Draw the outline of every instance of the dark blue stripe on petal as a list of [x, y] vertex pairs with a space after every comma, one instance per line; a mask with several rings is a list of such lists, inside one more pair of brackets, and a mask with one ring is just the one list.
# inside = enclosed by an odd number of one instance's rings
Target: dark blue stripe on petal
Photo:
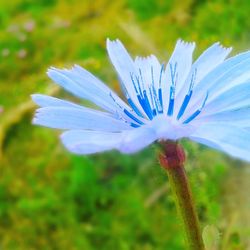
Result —
[[152, 110], [150, 104], [145, 90], [143, 91], [144, 97], [143, 99], [145, 111], [147, 114], [150, 120], [154, 119], [153, 118]]
[[133, 123], [129, 124], [131, 125], [131, 127], [137, 128], [141, 126]]
[[160, 87], [158, 90], [159, 101], [161, 105], [162, 109], [163, 108], [163, 104], [162, 95], [162, 90]]
[[127, 99], [129, 104], [134, 111], [135, 111], [138, 116], [143, 117], [143, 116], [140, 112], [139, 110], [131, 99], [132, 98], [129, 98]]
[[161, 88], [162, 75], [164, 70], [164, 62], [161, 66], [160, 74], [159, 81], [159, 87]]
[[141, 105], [141, 106], [146, 114], [151, 121], [153, 118], [152, 112], [150, 106], [149, 108], [144, 98], [142, 100], [141, 96], [137, 95], [138, 100]]
[[205, 105], [208, 98], [208, 94], [209, 96], [208, 92], [207, 92], [202, 104], [203, 105], [188, 118], [183, 122], [183, 124], [187, 124], [188, 123], [197, 117], [201, 112]]
[[191, 92], [187, 95], [185, 97], [181, 107], [177, 116], [178, 121], [184, 113], [190, 100], [192, 95], [192, 91], [189, 91]]
[[198, 116], [200, 114], [201, 110], [198, 110], [196, 111], [187, 119], [183, 122], [183, 124], [187, 124], [188, 123]]
[[138, 119], [128, 111], [129, 110], [124, 109], [124, 113], [133, 120], [139, 124], [143, 125], [144, 123]]
[[174, 105], [174, 98], [171, 98], [169, 101], [168, 114], [167, 112], [168, 116], [172, 116], [173, 115]]

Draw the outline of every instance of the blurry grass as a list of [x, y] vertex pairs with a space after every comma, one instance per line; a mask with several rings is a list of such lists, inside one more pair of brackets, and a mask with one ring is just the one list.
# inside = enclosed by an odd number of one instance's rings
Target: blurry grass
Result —
[[[3, 143], [3, 156], [0, 160], [0, 248], [7, 249], [119, 249], [123, 250], [132, 249], [139, 250], [184, 249], [184, 241], [180, 223], [177, 218], [172, 195], [164, 185], [167, 181], [165, 174], [160, 168], [155, 155], [157, 148], [153, 146], [133, 156], [122, 155], [116, 152], [112, 152], [86, 157], [78, 157], [67, 153], [58, 140], [58, 131], [31, 126], [31, 112], [24, 112], [22, 119], [12, 123], [4, 130]], [[248, 17], [250, 9], [249, 1], [199, 1], [189, 0], [181, 3], [177, 1], [160, 1], [124, 0], [111, 2], [107, 0], [87, 1], [66, 0], [62, 1], [44, 1], [18, 0], [8, 1], [0, 0], [0, 97], [0, 105], [5, 108], [0, 117], [0, 127], [11, 117], [15, 117], [15, 112], [22, 103], [29, 101], [29, 95], [35, 92], [46, 92], [49, 82], [46, 76], [46, 69], [50, 66], [68, 67], [75, 63], [80, 64], [97, 75], [116, 90], [120, 91], [113, 71], [105, 52], [105, 41], [107, 37], [121, 39], [133, 55], [154, 53], [165, 62], [170, 54], [176, 40], [180, 37], [189, 41], [196, 40], [199, 53], [211, 43], [219, 40], [225, 45], [236, 47], [236, 51], [248, 49], [250, 21]], [[220, 245], [223, 250], [244, 250], [249, 248], [250, 221], [248, 192], [249, 188], [249, 170], [241, 162], [229, 160], [225, 155], [183, 140], [188, 156], [187, 169], [194, 192], [202, 225], [213, 224], [221, 231]], [[66, 98], [71, 98], [67, 94], [60, 92]]]

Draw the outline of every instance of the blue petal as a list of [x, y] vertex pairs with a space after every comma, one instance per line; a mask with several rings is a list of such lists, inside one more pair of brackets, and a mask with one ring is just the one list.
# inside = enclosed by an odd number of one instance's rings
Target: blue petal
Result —
[[232, 48], [225, 48], [223, 47], [217, 42], [204, 51], [194, 63], [192, 67], [192, 70], [197, 69], [196, 79], [197, 83], [205, 76], [211, 71], [224, 61], [229, 54], [231, 52]]
[[[180, 109], [182, 104], [185, 97], [188, 93], [190, 89], [190, 85], [194, 85], [193, 88], [195, 89], [196, 87], [203, 78], [225, 60], [225, 59], [231, 51], [231, 48], [223, 48], [219, 43], [215, 43], [202, 53], [198, 59], [193, 63], [192, 68], [179, 94], [176, 99], [177, 99], [175, 114], [177, 115], [177, 113]], [[194, 96], [195, 92], [190, 101], [189, 106], [197, 99], [195, 98], [201, 95], [195, 95]], [[187, 110], [187, 112], [191, 112], [188, 109]]]
[[[169, 111], [169, 105], [175, 104], [172, 108], [172, 112], [170, 113], [176, 114], [179, 110], [178, 106], [182, 105], [178, 103], [182, 100], [177, 97], [182, 90], [185, 85], [186, 78], [187, 78], [191, 69], [192, 63], [192, 57], [195, 46], [195, 43], [188, 43], [178, 40], [175, 47], [174, 51], [167, 65], [165, 73], [166, 75], [166, 80], [165, 85], [162, 86], [163, 90], [163, 104], [165, 112]], [[170, 92], [173, 88], [174, 85], [175, 91], [173, 98], [170, 98]], [[175, 69], [173, 75], [173, 68]], [[177, 109], [175, 108], [177, 103]]]
[[[33, 101], [41, 107], [68, 107], [77, 108], [81, 109], [86, 110], [86, 107], [67, 101], [45, 95], [37, 94], [33, 94], [32, 97]], [[143, 124], [144, 119], [140, 117], [139, 119], [134, 112], [130, 110], [129, 112], [127, 109], [122, 109], [120, 113], [117, 111], [118, 112], [113, 115], [109, 114], [106, 115], [110, 115], [114, 117], [114, 118], [121, 117], [129, 123], [134, 123], [135, 121], [140, 124]], [[118, 115], [117, 113], [118, 113], [120, 114]]]
[[208, 124], [200, 126], [195, 133], [190, 136], [190, 139], [203, 144], [208, 145], [208, 146], [225, 152], [237, 158], [244, 159], [242, 160], [250, 161], [250, 142], [249, 144], [250, 138], [250, 132], [244, 129], [238, 128], [239, 127], [229, 125], [225, 123], [221, 124], [214, 123], [209, 125]]
[[123, 131], [123, 134], [121, 143], [117, 149], [121, 152], [131, 154], [129, 153], [134, 153], [141, 150], [146, 147], [152, 143], [157, 139], [154, 130], [149, 128], [142, 127], [140, 128], [135, 129], [128, 131]]
[[83, 98], [89, 100], [105, 110], [112, 112], [117, 112], [117, 105], [114, 101], [114, 98], [118, 104], [124, 107], [128, 107], [113, 91], [106, 86], [98, 79], [90, 73], [79, 66], [75, 66], [70, 70], [63, 70], [52, 68], [48, 70], [48, 76], [54, 81], [71, 93], [78, 97]]
[[61, 135], [61, 139], [66, 148], [70, 151], [76, 154], [91, 154], [104, 151], [113, 149], [117, 147], [120, 143], [121, 137], [121, 133], [111, 133], [96, 131], [73, 130], [72, 130], [70, 131], [65, 132]]
[[195, 106], [197, 101], [204, 92], [209, 91], [209, 96], [208, 101], [215, 96], [219, 95], [220, 93], [225, 91], [225, 89], [232, 87], [247, 81], [250, 79], [250, 51], [249, 51], [230, 58], [222, 63], [206, 76], [197, 84], [193, 91], [193, 95], [188, 108], [187, 112]]
[[240, 109], [234, 109], [226, 111], [219, 112], [214, 114], [199, 116], [194, 120], [192, 124], [199, 123], [208, 123], [206, 124], [212, 123], [216, 123], [220, 124], [221, 123], [225, 123], [237, 126], [238, 127], [247, 128], [245, 127], [250, 127], [250, 107], [248, 106]]
[[151, 55], [147, 57], [136, 57], [135, 60], [134, 64], [138, 71], [141, 71], [140, 78], [142, 77], [143, 79], [143, 83], [147, 86], [154, 85], [158, 90], [159, 84], [161, 68], [161, 65], [158, 60], [154, 55]]
[[201, 117], [205, 115], [212, 114], [228, 110], [235, 110], [250, 106], [250, 82], [247, 82], [233, 87], [227, 90], [214, 98], [208, 102], [207, 103], [203, 109]]
[[111, 40], [107, 39], [107, 49], [110, 59], [116, 70], [121, 80], [122, 89], [124, 90], [126, 95], [130, 98], [131, 98], [134, 103], [140, 111], [140, 112], [146, 116], [146, 115], [140, 104], [138, 100], [136, 91], [135, 86], [131, 77], [139, 77], [139, 73], [135, 66], [134, 62], [123, 45], [119, 40], [113, 41], [109, 41]]
[[61, 107], [45, 107], [37, 110], [34, 118], [32, 123], [53, 128], [64, 129], [88, 129], [92, 130], [113, 131], [120, 131], [128, 129], [131, 129], [130, 125], [121, 120], [118, 120], [105, 113], [97, 111], [92, 110], [87, 108], [77, 109], [79, 108]]
[[177, 69], [178, 75], [176, 85], [176, 90], [177, 94], [182, 87], [190, 71], [192, 64], [192, 58], [193, 52], [195, 48], [195, 43], [191, 43], [185, 42], [179, 39], [176, 44], [175, 48], [173, 52], [166, 68], [167, 77], [167, 81], [168, 87], [172, 80], [171, 77], [171, 65], [177, 65]]
[[96, 131], [73, 130], [69, 131], [63, 133], [61, 137], [63, 143], [67, 149], [74, 153], [79, 154], [90, 154], [104, 151], [109, 150], [116, 149], [124, 153], [133, 153], [142, 149], [152, 143], [155, 139], [155, 134], [150, 130], [142, 128], [138, 128], [120, 133], [111, 133]]
[[250, 50], [246, 52], [242, 53], [228, 59], [219, 65], [202, 79], [201, 81], [197, 83], [195, 90], [196, 93], [203, 92], [212, 86], [216, 86], [219, 79], [220, 82], [222, 77], [225, 75], [230, 75], [230, 73], [237, 71], [240, 76], [241, 72], [238, 72], [238, 68], [239, 69], [248, 65], [249, 65], [250, 54]]
[[140, 75], [139, 78], [141, 82], [145, 89], [147, 96], [149, 97], [151, 96], [150, 89], [151, 87], [152, 94], [152, 98], [148, 98], [151, 106], [152, 107], [158, 108], [158, 107], [162, 109], [162, 107], [159, 107], [160, 102], [159, 101], [158, 94], [155, 92], [159, 90], [159, 86], [161, 74], [161, 65], [158, 60], [154, 55], [150, 55], [152, 56], [144, 57], [136, 57], [135, 62], [135, 66], [139, 72]]
[[51, 106], [58, 107], [67, 107], [78, 108], [82, 109], [83, 107], [74, 103], [49, 96], [40, 94], [33, 94], [31, 97], [34, 102], [41, 107], [47, 107]]
[[72, 73], [68, 75], [74, 78], [79, 85], [81, 85], [88, 93], [92, 93], [93, 94], [92, 98], [97, 98], [99, 101], [104, 99], [108, 102], [113, 106], [114, 106], [114, 102], [120, 106], [124, 108], [129, 108], [127, 104], [113, 91], [106, 85], [88, 71], [78, 65], [75, 65], [70, 72]]
[[250, 80], [250, 57], [249, 59], [242, 62], [237, 65], [230, 70], [228, 71], [215, 82], [213, 84], [210, 88], [209, 93], [210, 93], [210, 97], [213, 97], [219, 95], [228, 89], [241, 84]]

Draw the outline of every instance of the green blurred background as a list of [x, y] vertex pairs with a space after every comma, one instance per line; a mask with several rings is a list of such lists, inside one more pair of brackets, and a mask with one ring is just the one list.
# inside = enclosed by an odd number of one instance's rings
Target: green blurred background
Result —
[[[88, 156], [75, 156], [66, 151], [59, 142], [59, 131], [30, 125], [35, 106], [30, 100], [30, 94], [35, 93], [51, 94], [71, 100], [78, 101], [54, 85], [46, 76], [46, 69], [50, 66], [69, 67], [75, 63], [79, 64], [94, 73], [116, 90], [120, 91], [115, 73], [109, 62], [105, 49], [105, 41], [107, 37], [121, 39], [133, 56], [155, 53], [161, 60], [166, 62], [178, 38], [197, 42], [196, 56], [213, 42], [220, 41], [226, 46], [234, 46], [233, 54], [250, 48], [250, 4], [248, 0], [214, 1], [190, 0], [182, 1], [146, 0], [121, 0], [117, 1], [101, 0], [8, 0], [0, 0], [0, 106], [3, 110], [0, 116], [0, 250], [58, 249], [63, 250], [91, 250], [95, 249], [110, 250], [178, 250], [185, 249], [182, 227], [176, 213], [173, 197], [169, 189], [167, 177], [159, 165], [156, 156], [157, 146], [152, 146], [135, 155], [123, 155], [116, 152], [110, 152]], [[250, 250], [250, 170], [249, 165], [207, 148], [187, 141], [183, 141], [188, 156], [187, 169], [196, 201], [202, 228], [206, 227], [206, 240], [209, 250]]]

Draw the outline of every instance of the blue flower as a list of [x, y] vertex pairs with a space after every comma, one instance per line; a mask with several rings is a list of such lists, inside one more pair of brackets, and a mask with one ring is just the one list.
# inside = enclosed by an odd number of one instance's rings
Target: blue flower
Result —
[[133, 60], [119, 40], [113, 41], [107, 40], [107, 48], [110, 59], [118, 74], [119, 79], [126, 101], [122, 99], [113, 91], [101, 81], [89, 72], [77, 65], [69, 69], [62, 69], [50, 68], [47, 75], [59, 85], [76, 96], [91, 101], [100, 109], [93, 109], [75, 104], [71, 102], [40, 94], [31, 95], [33, 99], [41, 108], [37, 109], [33, 122], [35, 124], [65, 130], [60, 137], [67, 149], [77, 154], [89, 154], [114, 149], [124, 153], [132, 153], [142, 149], [155, 141], [164, 140], [177, 140], [183, 138], [187, 138], [225, 152], [233, 156], [250, 161], [250, 51], [242, 53], [228, 59], [226, 59], [232, 48], [224, 48], [217, 42], [202, 53], [196, 61], [192, 62], [192, 55], [195, 47], [195, 43], [188, 43], [178, 40], [173, 53], [166, 65], [160, 63], [154, 55], [146, 57], [137, 57]]

